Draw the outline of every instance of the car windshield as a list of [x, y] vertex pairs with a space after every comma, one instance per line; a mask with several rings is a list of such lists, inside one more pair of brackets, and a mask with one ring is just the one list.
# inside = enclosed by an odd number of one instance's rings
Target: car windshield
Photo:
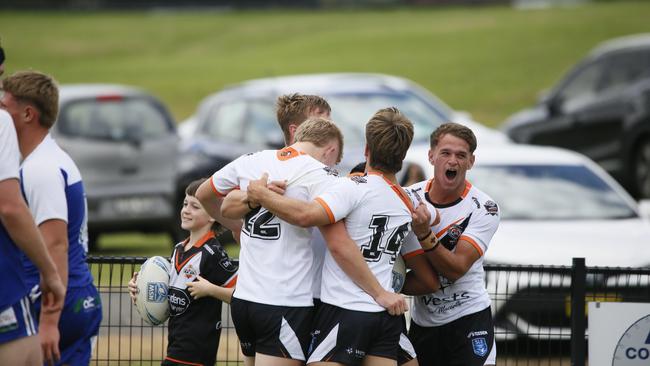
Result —
[[499, 205], [503, 219], [524, 220], [567, 220], [628, 218], [637, 216], [635, 212], [623, 198], [607, 183], [585, 166], [581, 165], [484, 165], [475, 167], [468, 172], [468, 179], [474, 184], [493, 198]]
[[85, 99], [72, 102], [62, 108], [57, 125], [61, 134], [73, 137], [83, 137], [104, 140], [120, 141], [127, 140], [138, 140], [153, 139], [168, 135], [170, 128], [165, 114], [150, 100], [142, 98], [112, 98], [107, 100], [97, 99]]
[[450, 121], [451, 117], [446, 110], [438, 110], [415, 95], [408, 93], [347, 93], [343, 94], [324, 95], [332, 109], [332, 118], [343, 131], [346, 146], [363, 146], [365, 139], [365, 125], [372, 115], [380, 109], [388, 107], [395, 106], [412, 121], [414, 128], [414, 141], [428, 141], [429, 134], [442, 123]]

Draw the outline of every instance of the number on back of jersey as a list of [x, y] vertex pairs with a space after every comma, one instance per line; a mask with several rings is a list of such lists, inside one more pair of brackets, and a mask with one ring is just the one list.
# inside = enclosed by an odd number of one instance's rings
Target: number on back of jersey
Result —
[[394, 263], [396, 256], [399, 252], [402, 244], [410, 228], [408, 222], [394, 229], [387, 236], [385, 232], [389, 221], [389, 216], [383, 215], [373, 215], [368, 227], [373, 231], [369, 243], [362, 246], [361, 251], [366, 261], [373, 262], [379, 261], [384, 253], [390, 255], [390, 264]]

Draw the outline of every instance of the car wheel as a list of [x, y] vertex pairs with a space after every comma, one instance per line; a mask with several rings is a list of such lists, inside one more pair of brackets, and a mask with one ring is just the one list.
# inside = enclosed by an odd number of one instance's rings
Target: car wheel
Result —
[[645, 138], [640, 144], [635, 155], [634, 166], [634, 181], [639, 198], [650, 198], [650, 138]]

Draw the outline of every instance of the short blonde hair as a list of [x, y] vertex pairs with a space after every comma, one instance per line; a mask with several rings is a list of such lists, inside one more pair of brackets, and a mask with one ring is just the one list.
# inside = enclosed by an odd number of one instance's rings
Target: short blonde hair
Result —
[[313, 111], [327, 112], [331, 112], [331, 108], [326, 100], [320, 96], [312, 95], [306, 95], [296, 93], [279, 96], [276, 105], [276, 112], [277, 120], [283, 132], [286, 144], [288, 145], [290, 137], [289, 126], [292, 124], [299, 126], [306, 120]]
[[309, 118], [299, 126], [295, 133], [295, 142], [309, 142], [318, 147], [322, 147], [336, 138], [339, 146], [339, 152], [337, 161], [341, 161], [343, 150], [343, 136], [339, 128], [330, 120], [320, 117], [313, 118]]
[[50, 128], [54, 125], [58, 115], [58, 107], [59, 97], [58, 86], [55, 80], [50, 76], [37, 71], [19, 71], [5, 78], [2, 82], [2, 90], [11, 94], [16, 100], [33, 105], [39, 112], [40, 117], [39, 122], [43, 127]]
[[371, 167], [390, 173], [397, 173], [401, 168], [402, 162], [410, 145], [413, 138], [414, 130], [413, 125], [409, 119], [405, 116], [395, 107], [378, 110], [373, 116], [366, 125], [366, 142], [369, 152], [369, 162]]

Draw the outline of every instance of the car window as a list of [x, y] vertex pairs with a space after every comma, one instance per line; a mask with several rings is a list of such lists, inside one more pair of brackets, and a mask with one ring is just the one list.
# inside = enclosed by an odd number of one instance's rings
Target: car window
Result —
[[632, 52], [626, 52], [613, 55], [609, 58], [605, 72], [599, 86], [599, 91], [608, 92], [630, 85], [648, 75], [648, 71], [650, 71], [650, 58], [647, 52], [634, 51]]
[[598, 84], [603, 74], [604, 68], [604, 64], [602, 60], [598, 60], [587, 65], [580, 69], [571, 76], [569, 81], [564, 84], [558, 94], [559, 100], [562, 100], [562, 110], [571, 110], [574, 105], [579, 105], [592, 98], [597, 94]]
[[476, 166], [468, 172], [469, 180], [488, 194], [499, 204], [503, 219], [536, 220], [553, 220], [610, 219], [636, 217], [636, 213], [620, 195], [607, 183], [586, 166], [582, 165], [483, 165]]
[[169, 135], [170, 127], [168, 118], [161, 109], [151, 101], [145, 98], [111, 98], [106, 100], [98, 99], [89, 99], [76, 101], [63, 106], [57, 123], [59, 132], [70, 137], [82, 137], [115, 141], [132, 140], [154, 139]]
[[280, 144], [280, 148], [284, 143], [284, 139], [276, 117], [275, 104], [270, 100], [252, 100], [248, 102], [248, 109], [246, 117], [246, 126], [244, 136], [245, 142], [257, 145], [266, 145], [270, 144], [275, 145]]
[[222, 140], [239, 141], [241, 138], [241, 134], [244, 123], [244, 119], [246, 112], [246, 104], [242, 101], [235, 101], [233, 102], [225, 102], [217, 105], [209, 112], [208, 117], [202, 127], [202, 131], [205, 135]]

